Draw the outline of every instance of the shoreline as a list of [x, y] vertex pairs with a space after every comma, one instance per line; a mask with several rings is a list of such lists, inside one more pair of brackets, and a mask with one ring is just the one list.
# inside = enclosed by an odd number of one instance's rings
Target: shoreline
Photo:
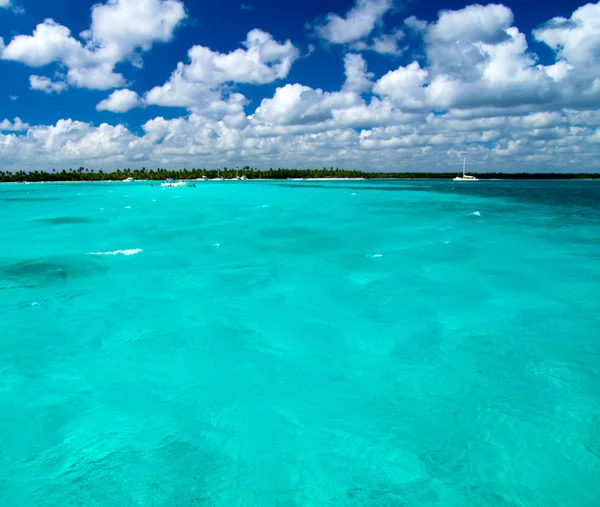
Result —
[[[436, 177], [428, 176], [418, 177], [414, 176], [408, 177], [402, 177], [398, 176], [386, 177], [377, 176], [372, 178], [364, 177], [333, 177], [329, 178], [325, 177], [309, 178], [249, 178], [244, 181], [287, 182], [325, 182], [330, 181], [334, 182], [349, 181], [455, 181], [450, 177]], [[539, 174], [534, 174], [530, 177], [523, 177], [520, 174], [503, 177], [487, 178], [483, 175], [477, 174], [478, 179], [477, 182], [489, 181], [600, 181], [600, 175], [585, 175], [589, 177], [582, 177], [582, 175], [569, 175], [561, 174], [557, 176], [547, 176]], [[162, 179], [155, 179], [128, 181], [122, 180], [93, 180], [55, 180], [33, 181], [0, 181], [0, 185], [59, 184], [79, 184], [114, 183], [151, 184], [166, 181]], [[189, 183], [210, 183], [211, 179], [203, 180], [194, 179], [174, 178]], [[237, 182], [242, 180], [225, 179], [219, 181], [228, 182]]]

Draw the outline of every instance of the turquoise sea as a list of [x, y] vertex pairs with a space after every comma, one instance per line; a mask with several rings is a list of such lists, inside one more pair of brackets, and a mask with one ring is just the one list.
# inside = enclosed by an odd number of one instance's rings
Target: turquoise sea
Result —
[[597, 507], [600, 503], [600, 183], [588, 181], [490, 182], [414, 181], [262, 182], [198, 182], [195, 188], [158, 188], [142, 183], [0, 185], [0, 506], [206, 506]]

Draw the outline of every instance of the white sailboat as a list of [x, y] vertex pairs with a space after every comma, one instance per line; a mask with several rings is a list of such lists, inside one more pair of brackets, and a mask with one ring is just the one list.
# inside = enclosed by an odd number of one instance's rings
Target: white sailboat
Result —
[[212, 181], [222, 181], [223, 179], [224, 178], [220, 176], [220, 163], [218, 163], [218, 175], [217, 177], [212, 179]]
[[463, 169], [462, 176], [458, 176], [453, 179], [455, 181], [478, 181], [478, 180], [475, 176], [467, 175], [466, 174], [466, 157], [464, 157], [463, 160]]

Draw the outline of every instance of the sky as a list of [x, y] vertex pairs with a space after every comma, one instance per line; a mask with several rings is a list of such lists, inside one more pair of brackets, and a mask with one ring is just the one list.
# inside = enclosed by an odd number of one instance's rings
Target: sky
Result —
[[554, 0], [475, 4], [449, 0], [306, 0], [299, 2], [264, 0], [77, 0], [0, 0], [0, 170], [44, 170], [86, 167], [90, 169], [216, 167], [233, 166], [306, 168], [333, 167], [371, 171], [459, 171], [464, 157], [471, 171], [598, 172], [600, 163], [600, 3]]

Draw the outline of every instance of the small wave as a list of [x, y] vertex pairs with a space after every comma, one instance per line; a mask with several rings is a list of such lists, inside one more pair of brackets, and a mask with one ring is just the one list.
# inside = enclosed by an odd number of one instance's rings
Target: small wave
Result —
[[383, 257], [383, 254], [378, 253], [373, 255], [372, 254], [372, 258], [379, 258]]
[[131, 249], [119, 250], [104, 252], [89, 252], [88, 255], [111, 255], [113, 256], [118, 255], [122, 255], [129, 256], [138, 254], [142, 252], [143, 252], [143, 250], [138, 248], [136, 249]]
[[216, 247], [220, 247], [221, 245], [221, 243], [215, 243], [214, 246]]
[[125, 206], [125, 209], [131, 209], [131, 206]]
[[478, 211], [476, 211], [471, 214], [475, 216], [481, 217], [481, 213]]

